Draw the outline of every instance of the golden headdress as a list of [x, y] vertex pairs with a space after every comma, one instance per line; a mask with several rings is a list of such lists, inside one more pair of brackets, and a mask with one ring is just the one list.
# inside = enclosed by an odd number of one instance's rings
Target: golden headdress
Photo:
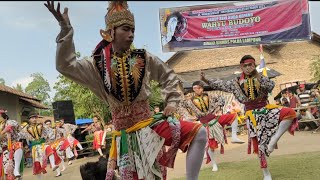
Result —
[[117, 0], [119, 1], [109, 1], [109, 3], [106, 16], [105, 15], [106, 30], [100, 30], [100, 33], [103, 38], [109, 42], [111, 42], [113, 40], [114, 32], [114, 28], [120, 26], [124, 24], [127, 24], [134, 27], [135, 25], [134, 20], [134, 16], [130, 11], [128, 8], [128, 5], [126, 1], [122, 1]]

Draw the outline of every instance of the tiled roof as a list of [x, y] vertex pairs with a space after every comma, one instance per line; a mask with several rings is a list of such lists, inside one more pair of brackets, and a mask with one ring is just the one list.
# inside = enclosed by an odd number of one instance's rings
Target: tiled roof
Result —
[[32, 106], [40, 109], [49, 109], [49, 108], [43, 105], [39, 102], [31, 99], [20, 97], [19, 99], [31, 104]]
[[26, 98], [35, 100], [40, 101], [40, 100], [30, 95], [19, 91], [10, 87], [3, 85], [0, 84], [0, 91], [7, 92], [11, 94], [18, 95], [16, 96], [24, 97]]
[[0, 84], [0, 91], [8, 93], [19, 96], [19, 99], [27, 103], [32, 104], [30, 105], [36, 108], [43, 109], [47, 109], [49, 108], [45, 106], [40, 103], [40, 100], [30, 95], [17, 90], [7, 86], [3, 85]]

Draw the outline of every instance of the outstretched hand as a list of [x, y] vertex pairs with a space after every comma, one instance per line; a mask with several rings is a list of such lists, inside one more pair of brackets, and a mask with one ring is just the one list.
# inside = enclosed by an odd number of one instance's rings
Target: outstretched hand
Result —
[[201, 69], [200, 74], [200, 80], [201, 80], [208, 84], [208, 81], [205, 76], [205, 74]]
[[64, 8], [64, 10], [63, 14], [61, 14], [60, 9], [60, 4], [58, 1], [57, 9], [55, 9], [54, 2], [55, 1], [46, 1], [48, 2], [43, 4], [48, 8], [48, 9], [54, 16], [59, 23], [68, 24], [66, 25], [70, 24], [70, 21], [68, 15], [68, 7]]

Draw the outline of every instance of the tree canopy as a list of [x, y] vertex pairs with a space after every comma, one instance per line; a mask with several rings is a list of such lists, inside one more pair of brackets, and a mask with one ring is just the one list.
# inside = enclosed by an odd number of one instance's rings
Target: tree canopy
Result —
[[320, 80], [320, 55], [315, 55], [312, 59], [312, 63], [310, 65], [311, 73], [313, 77], [312, 79], [313, 81], [317, 81]]
[[[35, 97], [40, 100], [41, 100], [42, 103], [47, 106], [49, 107], [53, 106], [51, 104], [50, 97], [49, 93], [51, 90], [49, 82], [45, 79], [42, 73], [37, 72], [37, 73], [30, 74], [33, 79], [32, 82], [29, 83], [25, 89], [25, 93], [29, 94]], [[40, 115], [49, 116], [53, 115], [52, 114], [52, 110], [50, 109], [48, 110], [40, 110]]]
[[0, 78], [0, 83], [1, 85], [5, 85], [5, 81], [4, 78]]

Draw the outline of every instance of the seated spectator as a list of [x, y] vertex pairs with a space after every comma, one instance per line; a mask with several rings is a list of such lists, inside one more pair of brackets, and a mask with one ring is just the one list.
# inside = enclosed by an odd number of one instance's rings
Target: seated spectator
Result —
[[[303, 129], [307, 131], [308, 130], [315, 129], [319, 126], [319, 122], [317, 121], [311, 121], [307, 122], [299, 122], [299, 129]], [[314, 117], [308, 110], [304, 109], [300, 109], [300, 112], [298, 117], [299, 121], [308, 120], [316, 119]]]
[[[312, 93], [310, 97], [310, 103], [311, 101], [310, 105], [318, 105], [319, 103], [319, 101], [315, 94], [316, 93]], [[319, 107], [317, 106], [315, 107], [311, 107], [311, 113], [315, 118], [319, 118]]]

